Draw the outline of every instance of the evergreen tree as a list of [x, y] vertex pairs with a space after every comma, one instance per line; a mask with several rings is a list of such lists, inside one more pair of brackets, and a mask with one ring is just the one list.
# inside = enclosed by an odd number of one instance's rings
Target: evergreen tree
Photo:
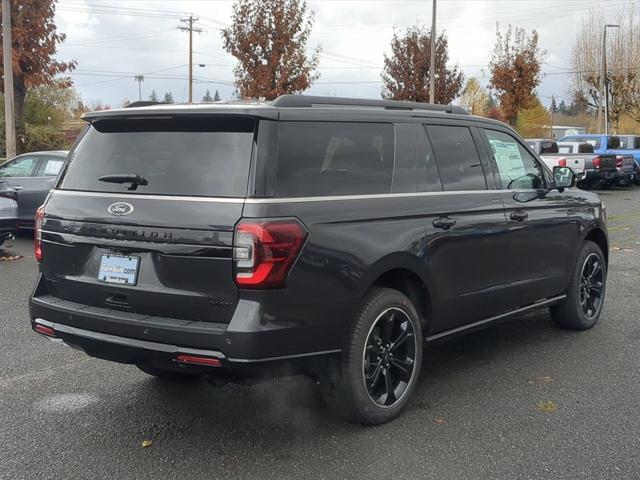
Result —
[[167, 103], [174, 103], [174, 100], [171, 92], [166, 92], [164, 95], [164, 102]]
[[564, 114], [568, 113], [567, 112], [567, 106], [564, 100], [561, 100], [558, 107], [558, 112]]
[[202, 99], [203, 102], [205, 103], [209, 103], [213, 102], [213, 99], [210, 94], [210, 91], [207, 89], [205, 94]]
[[551, 102], [550, 108], [553, 113], [558, 113], [558, 107], [554, 97], [552, 97]]
[[149, 95], [149, 100], [153, 102], [157, 102], [159, 101], [159, 97], [158, 96], [154, 88], [154, 90], [152, 90], [150, 97]]
[[214, 102], [217, 102], [221, 100], [218, 90], [216, 89], [213, 99]]

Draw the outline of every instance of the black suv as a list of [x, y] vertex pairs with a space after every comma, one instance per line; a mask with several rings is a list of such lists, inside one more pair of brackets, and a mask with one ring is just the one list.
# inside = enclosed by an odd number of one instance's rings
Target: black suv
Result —
[[87, 126], [65, 162], [58, 183], [37, 215], [36, 252], [41, 271], [29, 305], [34, 331], [78, 347], [91, 356], [131, 364], [158, 378], [177, 379], [204, 376], [217, 383], [304, 373], [318, 380], [329, 407], [346, 419], [372, 425], [397, 417], [408, 401], [421, 369], [423, 344], [468, 331], [538, 308], [550, 307], [553, 318], [562, 327], [579, 330], [591, 328], [599, 318], [604, 300], [608, 253], [605, 208], [596, 194], [573, 189], [572, 170], [562, 166], [550, 171], [513, 130], [499, 122], [468, 115], [462, 108], [415, 103], [286, 95], [266, 104], [166, 105], [86, 113]]

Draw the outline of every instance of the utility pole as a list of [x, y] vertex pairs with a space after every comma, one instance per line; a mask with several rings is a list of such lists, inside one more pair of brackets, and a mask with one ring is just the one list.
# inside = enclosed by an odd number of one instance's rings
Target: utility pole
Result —
[[553, 139], [553, 117], [554, 113], [553, 109], [554, 103], [554, 97], [552, 94], [551, 98], [550, 115], [550, 139]]
[[188, 103], [192, 103], [193, 97], [193, 31], [199, 33], [203, 30], [192, 27], [194, 23], [198, 21], [198, 18], [194, 18], [192, 14], [187, 18], [179, 20], [188, 26], [181, 26], [177, 28], [180, 30], [189, 32], [189, 86]]
[[602, 68], [600, 90], [601, 100], [598, 112], [598, 127], [601, 128], [601, 111], [602, 105], [604, 102], [604, 132], [607, 136], [609, 132], [609, 102], [607, 74], [606, 55], [606, 34], [607, 28], [616, 28], [620, 26], [616, 24], [606, 24], [603, 29], [602, 46], [602, 53], [601, 66]]
[[10, 0], [2, 0], [3, 63], [4, 81], [5, 122], [6, 159], [16, 156], [16, 144], [14, 100], [13, 75], [12, 55], [11, 14]]
[[141, 84], [144, 80], [144, 76], [142, 75], [137, 75], [133, 77], [135, 78], [134, 79], [139, 85], [139, 101], [143, 100], [142, 99], [141, 92]]
[[435, 101], [435, 46], [436, 38], [435, 34], [436, 24], [436, 0], [432, 0], [432, 22], [430, 36], [430, 73], [429, 77], [430, 81], [429, 88], [429, 102], [433, 104]]

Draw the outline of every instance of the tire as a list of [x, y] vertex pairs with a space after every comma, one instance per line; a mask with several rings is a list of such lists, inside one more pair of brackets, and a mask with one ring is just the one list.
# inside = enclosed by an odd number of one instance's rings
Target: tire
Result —
[[139, 364], [135, 366], [143, 372], [147, 374], [155, 377], [161, 380], [168, 381], [192, 381], [196, 380], [200, 378], [199, 376], [187, 373], [180, 372], [172, 370], [164, 369], [159, 368], [148, 365]]
[[422, 334], [419, 317], [413, 303], [404, 295], [392, 288], [371, 288], [362, 301], [359, 310], [351, 326], [340, 356], [328, 361], [320, 373], [320, 385], [323, 396], [328, 406], [336, 415], [350, 422], [371, 425], [381, 424], [396, 418], [405, 407], [417, 382], [422, 363]]
[[[586, 330], [595, 326], [601, 314], [606, 292], [606, 280], [607, 268], [602, 251], [598, 245], [590, 241], [585, 241], [582, 246], [572, 273], [566, 299], [561, 303], [550, 307], [551, 316], [555, 323], [561, 328], [573, 330]], [[585, 275], [589, 276], [591, 272], [590, 280], [585, 284]], [[588, 291], [589, 296], [585, 297]]]

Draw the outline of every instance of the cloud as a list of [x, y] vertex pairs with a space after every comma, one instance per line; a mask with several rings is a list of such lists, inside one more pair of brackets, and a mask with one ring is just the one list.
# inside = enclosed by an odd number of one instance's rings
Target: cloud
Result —
[[[159, 95], [170, 90], [177, 102], [187, 99], [187, 34], [177, 30], [180, 17], [191, 13], [200, 18], [196, 25], [204, 31], [194, 36], [194, 63], [206, 65], [194, 67], [195, 97], [200, 99], [207, 89], [213, 93], [217, 88], [223, 98], [230, 98], [234, 90], [232, 84], [234, 59], [223, 50], [219, 30], [230, 21], [233, 2], [206, 0], [197, 1], [139, 0], [135, 2], [116, 0], [60, 0], [56, 18], [59, 29], [68, 36], [58, 55], [61, 60], [78, 60], [78, 70], [72, 77], [85, 101], [99, 99], [114, 106], [119, 106], [124, 99], [138, 99], [138, 86], [132, 77], [136, 74], [146, 74], [142, 88], [145, 99], [154, 88]], [[323, 1], [309, 1], [309, 7], [316, 14], [309, 47], [322, 46], [321, 77], [309, 93], [365, 97], [379, 97], [382, 85], [380, 79], [384, 53], [388, 53], [393, 32], [417, 24], [431, 26], [431, 3], [427, 1]], [[545, 65], [543, 71], [560, 72], [557, 66], [569, 68], [570, 50], [582, 20], [598, 2], [592, 0], [579, 3], [563, 0], [552, 2], [544, 0], [514, 1], [489, 0], [449, 1], [439, 0], [437, 31], [445, 30], [449, 40], [450, 61], [461, 66], [467, 77], [478, 77], [482, 83], [487, 83], [487, 67], [495, 39], [496, 22], [505, 27], [509, 23], [540, 33], [541, 46], [548, 51], [545, 61], [554, 64], [556, 68]], [[550, 75], [544, 79], [538, 91], [543, 95], [567, 96], [567, 75]], [[624, 1], [608, 3], [608, 11], [614, 14]]]

